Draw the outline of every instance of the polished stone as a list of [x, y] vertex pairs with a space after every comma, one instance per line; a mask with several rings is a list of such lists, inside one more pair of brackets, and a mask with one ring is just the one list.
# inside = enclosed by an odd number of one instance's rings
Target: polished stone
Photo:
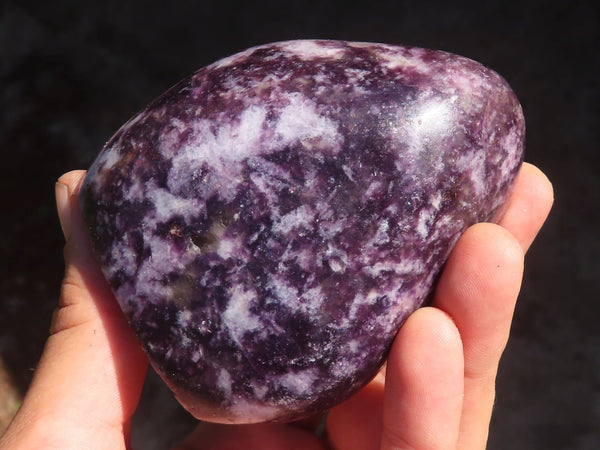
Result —
[[293, 41], [252, 48], [203, 68], [161, 96], [117, 131], [89, 171], [81, 193], [82, 209], [101, 268], [153, 365], [188, 410], [200, 419], [235, 423], [293, 419], [331, 407], [367, 383], [385, 359], [391, 341], [408, 315], [426, 301], [453, 245], [469, 224], [498, 218], [523, 157], [524, 123], [519, 102], [501, 76], [471, 60], [443, 52], [390, 45], [324, 41]]

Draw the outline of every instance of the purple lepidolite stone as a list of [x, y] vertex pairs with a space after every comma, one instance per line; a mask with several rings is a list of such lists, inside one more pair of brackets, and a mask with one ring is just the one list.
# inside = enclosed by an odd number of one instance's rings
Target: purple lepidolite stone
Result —
[[407, 315], [425, 302], [452, 246], [468, 225], [497, 218], [522, 160], [524, 123], [519, 103], [505, 81], [496, 73], [468, 59], [443, 52], [377, 44], [325, 41], [291, 41], [252, 48], [203, 68], [173, 87], [124, 125], [108, 143], [88, 173], [80, 195], [81, 206], [100, 265], [121, 306], [154, 366], [182, 403], [195, 417], [218, 422], [287, 421], [331, 407], [364, 386], [378, 370], [394, 337]]

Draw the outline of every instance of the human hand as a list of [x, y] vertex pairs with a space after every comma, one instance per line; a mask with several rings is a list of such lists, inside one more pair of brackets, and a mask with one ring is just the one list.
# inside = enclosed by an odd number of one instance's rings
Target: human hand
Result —
[[[330, 411], [323, 438], [316, 437], [312, 421], [289, 424], [223, 425], [203, 423], [176, 448], [183, 449], [344, 449], [479, 449], [485, 447], [495, 393], [495, 381], [499, 360], [507, 341], [523, 269], [523, 256], [546, 218], [552, 203], [552, 188], [545, 176], [533, 166], [525, 164], [521, 171], [510, 203], [499, 224], [478, 224], [467, 230], [455, 247], [439, 281], [431, 306], [420, 309], [410, 316], [394, 341], [386, 367], [373, 381], [350, 399]], [[77, 196], [85, 171], [75, 171], [62, 176], [57, 185], [57, 204], [65, 238], [65, 272], [59, 305], [52, 322], [51, 332], [30, 388], [16, 417], [0, 442], [1, 449], [59, 448], [64, 449], [116, 449], [129, 447], [130, 422], [139, 399], [148, 362], [96, 265], [77, 207]]]

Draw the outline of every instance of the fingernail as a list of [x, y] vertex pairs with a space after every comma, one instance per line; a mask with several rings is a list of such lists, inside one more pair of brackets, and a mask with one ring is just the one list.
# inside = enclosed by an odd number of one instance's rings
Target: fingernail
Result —
[[60, 223], [63, 234], [66, 241], [68, 241], [70, 235], [71, 227], [71, 218], [69, 200], [69, 191], [68, 186], [60, 182], [56, 182], [55, 187], [55, 193], [57, 210]]

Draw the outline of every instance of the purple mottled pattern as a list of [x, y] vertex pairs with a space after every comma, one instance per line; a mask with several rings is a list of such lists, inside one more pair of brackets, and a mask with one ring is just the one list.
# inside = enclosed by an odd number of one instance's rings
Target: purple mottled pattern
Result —
[[524, 123], [519, 103], [505, 81], [494, 72], [469, 59], [437, 51], [387, 45], [330, 41], [290, 41], [252, 48], [203, 68], [173, 87], [128, 122], [109, 141], [87, 175], [79, 200], [101, 268], [153, 365], [186, 408], [199, 419], [235, 423], [291, 420], [332, 407], [366, 384], [378, 370], [397, 331], [407, 316], [426, 301], [450, 250], [463, 231], [473, 223], [495, 219], [500, 213], [523, 158]]

